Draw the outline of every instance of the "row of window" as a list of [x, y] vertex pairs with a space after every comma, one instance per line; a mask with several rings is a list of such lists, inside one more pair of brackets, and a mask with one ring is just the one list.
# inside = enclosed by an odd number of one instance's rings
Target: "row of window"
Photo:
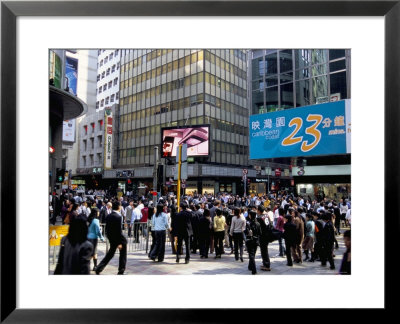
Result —
[[[166, 73], [172, 72], [189, 65], [203, 60], [203, 51], [200, 51], [176, 60], [140, 74], [132, 78], [121, 83], [121, 89], [143, 82], [147, 80], [153, 79]], [[247, 78], [247, 74], [245, 70], [241, 69], [234, 65], [209, 52], [210, 51], [205, 51], [205, 59], [211, 63], [214, 64], [227, 72], [233, 73], [244, 80], [248, 79]], [[122, 72], [126, 72], [142, 64], [142, 56], [136, 59], [125, 64], [121, 68]]]
[[[102, 135], [98, 135], [100, 136], [97, 136], [97, 145], [96, 147], [102, 147], [103, 145], [102, 139]], [[88, 149], [93, 149], [95, 148], [95, 142], [93, 137], [89, 139], [90, 144], [90, 148]], [[88, 148], [87, 143], [87, 139], [83, 139], [83, 148], [85, 152]]]
[[83, 155], [82, 158], [83, 167], [97, 165], [101, 165], [103, 164], [102, 155], [101, 153], [97, 153], [96, 156], [96, 161], [94, 161], [94, 155], [92, 154], [88, 155], [89, 159], [89, 161], [87, 161], [87, 156]]
[[[107, 62], [112, 60], [113, 58], [118, 56], [119, 52], [119, 50], [117, 49], [108, 56], [107, 56], [103, 59], [101, 60], [99, 65], [100, 67], [107, 63]], [[106, 50], [98, 50], [98, 55], [99, 55]]]
[[248, 110], [247, 109], [210, 95], [201, 93], [201, 94], [183, 98], [178, 100], [171, 101], [164, 104], [158, 105], [135, 112], [125, 114], [121, 116], [121, 121], [122, 123], [134, 121], [150, 116], [165, 113], [172, 111], [182, 110], [193, 105], [202, 104], [204, 101], [212, 106], [220, 108], [227, 113], [245, 117], [249, 116], [248, 115]]
[[109, 89], [114, 86], [118, 85], [118, 77], [113, 80], [114, 81], [109, 81], [108, 84], [106, 83], [102, 86], [99, 87], [96, 94], [99, 93], [103, 93], [101, 92], [107, 90], [107, 87], [108, 86], [108, 90]]
[[115, 71], [119, 69], [120, 62], [119, 64], [119, 61], [116, 65], [114, 64], [111, 69], [109, 68], [105, 71], [103, 71], [101, 75], [99, 73], [97, 76], [97, 81], [101, 81], [100, 80], [105, 78], [107, 76], [111, 74], [109, 73], [114, 73]]
[[[88, 131], [89, 125], [83, 125], [82, 130], [84, 135], [88, 135]], [[98, 120], [97, 124], [100, 131], [103, 130], [103, 126], [104, 122], [103, 120]], [[92, 134], [94, 134], [96, 125], [93, 121], [90, 125], [91, 133]]]
[[216, 86], [226, 91], [230, 92], [243, 98], [247, 98], [247, 92], [246, 90], [231, 83], [221, 79], [207, 72], [200, 72], [186, 77], [162, 84], [162, 85], [151, 88], [121, 99], [121, 105], [134, 103], [141, 100], [146, 99], [153, 97], [181, 88], [203, 82], [203, 78], [205, 77], [205, 82], [212, 85]]
[[107, 96], [106, 98], [96, 102], [96, 109], [101, 108], [99, 107], [104, 107], [104, 105], [109, 105], [107, 104], [113, 103], [119, 99], [119, 94], [117, 91], [116, 93], [111, 95], [112, 96]]

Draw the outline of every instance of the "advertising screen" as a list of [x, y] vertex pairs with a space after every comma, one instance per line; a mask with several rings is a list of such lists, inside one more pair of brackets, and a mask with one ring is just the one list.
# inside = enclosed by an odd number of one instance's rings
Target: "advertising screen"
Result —
[[209, 153], [209, 125], [198, 125], [198, 126], [167, 128], [162, 129], [162, 157], [176, 157], [176, 149], [179, 145], [183, 144], [187, 144], [187, 156], [207, 156]]
[[65, 73], [68, 80], [68, 85], [71, 93], [72, 93], [77, 96], [77, 82], [78, 64], [78, 60], [74, 58], [66, 56]]
[[343, 100], [341, 101], [333, 102], [274, 112], [250, 116], [249, 126], [250, 132], [250, 159], [257, 159], [287, 157], [308, 156], [326, 155], [351, 153], [351, 130], [350, 107], [350, 100]]

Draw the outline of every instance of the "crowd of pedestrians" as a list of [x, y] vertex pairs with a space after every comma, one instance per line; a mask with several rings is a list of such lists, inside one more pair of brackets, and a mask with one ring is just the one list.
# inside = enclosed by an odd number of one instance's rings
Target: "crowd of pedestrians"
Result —
[[[61, 241], [61, 248], [55, 274], [90, 273], [90, 263], [92, 258], [94, 266], [91, 270], [99, 275], [119, 249], [119, 263], [118, 274], [124, 274], [126, 268], [127, 246], [127, 239], [123, 233], [125, 227], [129, 235], [137, 244], [147, 229], [152, 239], [148, 258], [154, 262], [164, 262], [167, 236], [171, 243], [172, 252], [176, 257], [176, 263], [180, 262], [183, 257], [186, 264], [190, 262], [191, 254], [199, 252], [201, 259], [208, 259], [211, 254], [214, 259], [220, 259], [225, 254], [233, 254], [235, 261], [244, 262], [244, 251], [248, 254], [248, 269], [253, 274], [257, 273], [255, 258], [259, 247], [262, 263], [258, 269], [265, 271], [272, 271], [268, 245], [275, 241], [279, 244], [279, 254], [273, 257], [286, 258], [287, 267], [292, 267], [294, 263], [320, 262], [323, 267], [329, 263], [330, 269], [335, 270], [334, 256], [338, 247], [337, 236], [343, 235], [346, 249], [338, 274], [351, 274], [351, 235], [349, 229], [342, 233], [341, 227], [351, 227], [351, 202], [347, 199], [334, 200], [326, 198], [314, 199], [310, 197], [296, 196], [282, 191], [263, 196], [245, 197], [223, 193], [215, 195], [189, 195], [182, 197], [178, 209], [176, 196], [171, 195], [159, 198], [157, 204], [153, 207], [153, 201], [145, 197], [109, 197], [105, 199], [86, 200], [80, 195], [72, 197], [66, 194], [59, 198], [62, 202], [59, 214], [63, 223], [70, 225], [69, 234]], [[104, 241], [104, 233], [111, 245], [102, 261], [98, 265], [96, 248], [98, 240]], [[144, 223], [148, 226], [141, 227], [139, 232], [139, 225]]]

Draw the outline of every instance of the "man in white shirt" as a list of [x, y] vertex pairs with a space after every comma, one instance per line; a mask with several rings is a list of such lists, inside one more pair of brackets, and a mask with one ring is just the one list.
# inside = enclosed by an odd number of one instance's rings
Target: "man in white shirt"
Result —
[[134, 202], [133, 207], [134, 208], [133, 210], [131, 218], [131, 224], [135, 225], [134, 226], [134, 238], [136, 243], [140, 243], [139, 240], [139, 232], [140, 220], [142, 216], [141, 210], [138, 204]]

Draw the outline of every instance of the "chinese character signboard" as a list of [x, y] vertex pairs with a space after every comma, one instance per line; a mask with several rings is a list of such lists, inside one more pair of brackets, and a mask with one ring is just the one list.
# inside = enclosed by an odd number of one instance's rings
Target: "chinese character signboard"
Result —
[[297, 108], [257, 115], [250, 116], [250, 159], [276, 158], [283, 157], [310, 156], [321, 155], [342, 154], [351, 153], [351, 147], [350, 143], [351, 137], [350, 99], [340, 101]]
[[111, 169], [112, 167], [112, 114], [111, 109], [105, 109], [105, 144], [104, 165], [104, 169]]

